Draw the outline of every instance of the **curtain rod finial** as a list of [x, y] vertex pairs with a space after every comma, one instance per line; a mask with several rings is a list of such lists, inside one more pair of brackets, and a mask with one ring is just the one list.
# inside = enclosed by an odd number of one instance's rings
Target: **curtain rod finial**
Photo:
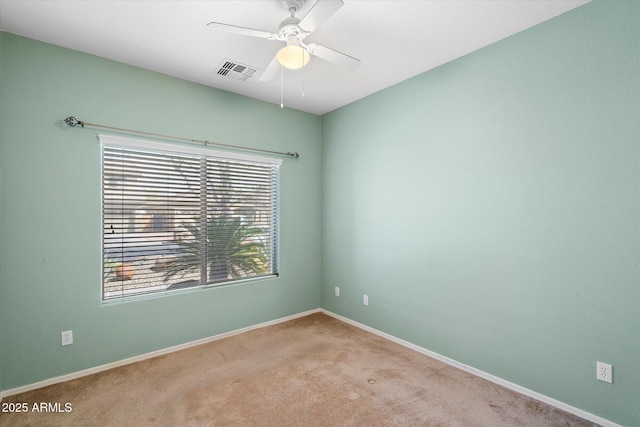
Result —
[[64, 120], [65, 123], [70, 126], [73, 127], [77, 126], [79, 123], [82, 127], [83, 125], [83, 123], [74, 117], [72, 116], [70, 116], [65, 119]]
[[297, 152], [287, 152], [286, 154], [289, 156], [295, 158], [293, 159], [298, 159], [300, 156], [301, 155]]

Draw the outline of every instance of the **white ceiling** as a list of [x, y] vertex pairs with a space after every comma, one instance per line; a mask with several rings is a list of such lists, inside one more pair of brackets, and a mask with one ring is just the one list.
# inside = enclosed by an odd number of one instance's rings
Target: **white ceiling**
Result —
[[[280, 0], [217, 0], [201, 1], [107, 0], [0, 0], [0, 30], [62, 46], [277, 104], [281, 98], [280, 75], [267, 83], [258, 79], [282, 44], [279, 42], [211, 30], [206, 24], [214, 21], [277, 33], [279, 23], [289, 15]], [[284, 103], [286, 107], [321, 115], [521, 31], [584, 4], [588, 0], [492, 0], [422, 1], [344, 0], [344, 5], [304, 41], [323, 45], [360, 59], [362, 64], [355, 70], [344, 69], [315, 57], [303, 71], [284, 71]], [[252, 78], [245, 81], [220, 76], [214, 73], [225, 58], [259, 69]], [[296, 16], [302, 18], [316, 0], [308, 0]]]

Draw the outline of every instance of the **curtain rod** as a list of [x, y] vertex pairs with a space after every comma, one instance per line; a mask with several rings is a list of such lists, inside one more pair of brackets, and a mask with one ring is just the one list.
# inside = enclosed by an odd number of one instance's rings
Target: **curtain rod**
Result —
[[290, 157], [296, 159], [301, 155], [297, 152], [284, 152], [274, 151], [256, 148], [245, 147], [202, 140], [167, 135], [115, 127], [87, 122], [78, 119], [72, 116], [65, 118], [64, 121], [68, 126], [73, 127], [79, 126], [83, 128], [87, 126], [108, 129], [125, 132], [158, 137], [165, 139], [169, 139], [194, 143], [200, 143], [206, 145], [212, 145], [231, 148], [281, 155]]

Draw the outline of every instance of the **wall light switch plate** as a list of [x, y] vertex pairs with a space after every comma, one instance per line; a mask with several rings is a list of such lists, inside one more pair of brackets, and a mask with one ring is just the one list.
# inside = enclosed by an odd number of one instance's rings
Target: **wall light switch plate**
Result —
[[369, 304], [369, 300], [368, 295], [363, 295], [363, 305], [368, 306]]
[[336, 286], [335, 289], [335, 296], [338, 297], [340, 296], [340, 288]]

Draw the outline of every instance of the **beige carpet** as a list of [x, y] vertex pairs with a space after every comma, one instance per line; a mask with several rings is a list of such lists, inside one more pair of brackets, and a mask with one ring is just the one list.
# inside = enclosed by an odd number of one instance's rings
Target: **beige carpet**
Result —
[[594, 424], [540, 402], [516, 393], [322, 314], [318, 313], [281, 324], [249, 332], [189, 349], [33, 391], [5, 398], [4, 402], [48, 403], [71, 404], [71, 413], [0, 413], [0, 425], [11, 426], [267, 426], [590, 426]]

